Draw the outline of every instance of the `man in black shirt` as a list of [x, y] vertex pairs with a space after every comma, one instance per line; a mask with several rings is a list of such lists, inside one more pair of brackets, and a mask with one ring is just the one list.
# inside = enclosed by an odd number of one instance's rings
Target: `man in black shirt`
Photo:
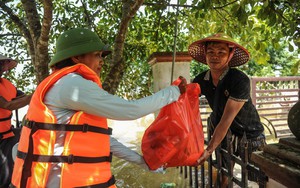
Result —
[[[256, 150], [261, 148], [265, 143], [265, 138], [263, 134], [264, 129], [261, 123], [257, 111], [252, 103], [250, 96], [250, 80], [243, 72], [233, 67], [247, 63], [250, 56], [247, 50], [225, 34], [216, 34], [192, 43], [189, 47], [189, 53], [195, 60], [208, 65], [210, 69], [198, 75], [192, 82], [197, 83], [201, 86], [201, 94], [206, 97], [210, 106], [213, 111], [210, 117], [210, 125], [214, 131], [213, 130], [212, 138], [204, 152], [198, 160], [199, 165], [203, 164], [218, 146], [225, 147], [224, 141], [222, 142], [229, 128], [234, 136], [237, 143], [243, 135], [245, 133], [249, 142], [249, 154]], [[223, 186], [227, 186], [227, 179], [224, 175], [222, 182]], [[235, 153], [239, 155], [239, 148], [235, 148]], [[253, 141], [252, 147], [250, 146]]]

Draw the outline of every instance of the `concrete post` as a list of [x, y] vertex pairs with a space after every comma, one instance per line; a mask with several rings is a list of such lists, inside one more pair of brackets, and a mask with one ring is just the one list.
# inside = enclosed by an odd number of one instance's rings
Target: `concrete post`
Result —
[[[149, 63], [152, 67], [153, 76], [154, 82], [154, 92], [156, 92], [170, 85], [171, 85], [171, 77], [172, 65], [173, 53], [171, 52], [155, 52], [150, 56], [148, 64]], [[174, 67], [173, 77], [172, 81], [176, 80], [179, 76], [181, 76], [185, 77], [188, 83], [190, 83], [190, 62], [193, 58], [187, 53], [189, 52], [177, 52], [176, 55]]]

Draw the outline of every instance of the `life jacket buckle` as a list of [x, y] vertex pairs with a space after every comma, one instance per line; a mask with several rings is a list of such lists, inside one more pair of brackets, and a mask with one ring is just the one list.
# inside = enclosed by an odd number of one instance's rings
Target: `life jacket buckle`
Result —
[[83, 127], [82, 132], [86, 133], [88, 130], [89, 125], [88, 124], [84, 124], [82, 125]]
[[35, 124], [35, 122], [33, 121], [25, 120], [26, 127], [29, 127], [27, 128], [32, 129]]
[[68, 160], [67, 163], [69, 164], [73, 164], [74, 162], [74, 156], [75, 155], [71, 154], [68, 156]]

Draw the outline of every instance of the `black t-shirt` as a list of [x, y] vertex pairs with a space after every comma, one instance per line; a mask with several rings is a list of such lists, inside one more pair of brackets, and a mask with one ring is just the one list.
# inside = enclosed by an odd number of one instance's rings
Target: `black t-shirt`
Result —
[[[210, 72], [209, 70], [201, 73], [192, 81], [195, 83], [199, 83], [201, 90], [201, 95], [204, 95], [208, 101], [209, 105], [213, 111], [211, 117], [212, 123], [216, 126], [219, 122], [223, 114], [224, 109], [228, 99], [230, 98], [237, 101], [241, 101], [245, 102], [245, 103], [233, 121], [230, 127], [232, 133], [240, 137], [241, 137], [245, 131], [247, 138], [254, 138], [258, 136], [262, 133], [264, 129], [260, 121], [260, 119], [256, 109], [252, 102], [250, 95], [250, 81], [247, 75], [241, 71], [234, 68], [230, 68], [224, 72], [219, 81], [218, 86], [220, 88], [216, 88], [213, 84]], [[216, 90], [220, 91], [215, 100]], [[213, 106], [216, 105], [216, 107]]]

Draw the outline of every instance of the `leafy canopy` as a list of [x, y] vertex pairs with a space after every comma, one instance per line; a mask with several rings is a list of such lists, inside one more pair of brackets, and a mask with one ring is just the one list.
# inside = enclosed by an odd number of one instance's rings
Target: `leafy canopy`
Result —
[[[299, 61], [300, 31], [300, 3], [296, 0], [261, 0], [257, 1], [247, 0], [181, 0], [177, 11], [176, 2], [169, 0], [145, 0], [137, 13], [132, 18], [128, 27], [128, 31], [125, 35], [124, 52], [124, 73], [117, 89], [117, 94], [130, 98], [138, 98], [148, 95], [152, 92], [151, 85], [151, 67], [147, 64], [148, 59], [153, 52], [173, 51], [176, 20], [178, 24], [176, 39], [176, 51], [187, 51], [188, 45], [197, 40], [213, 33], [224, 32], [231, 36], [239, 43], [247, 48], [251, 54], [251, 60], [246, 66], [240, 67], [250, 75], [274, 75], [275, 70], [279, 71], [280, 75], [299, 75]], [[61, 32], [67, 29], [75, 27], [87, 27], [97, 32], [101, 39], [113, 47], [117, 44], [116, 38], [125, 8], [132, 2], [128, 0], [119, 1], [113, 0], [53, 0], [53, 18], [49, 38], [49, 52], [50, 58], [55, 52], [55, 41]], [[22, 72], [18, 73], [11, 72], [9, 76], [19, 88], [27, 90], [34, 89], [35, 82], [34, 78], [36, 67], [32, 62], [27, 43], [17, 26], [6, 14], [3, 8], [3, 3], [9, 7], [26, 25], [27, 21], [22, 3], [18, 1], [8, 0], [0, 2], [0, 41], [4, 54], [17, 59], [23, 66]], [[109, 72], [115, 62], [110, 56], [106, 61], [101, 77], [104, 82], [109, 80]], [[196, 62], [191, 62], [191, 76], [193, 77], [203, 70], [208, 68]], [[42, 2], [37, 1], [36, 6], [41, 22], [44, 9]]]

